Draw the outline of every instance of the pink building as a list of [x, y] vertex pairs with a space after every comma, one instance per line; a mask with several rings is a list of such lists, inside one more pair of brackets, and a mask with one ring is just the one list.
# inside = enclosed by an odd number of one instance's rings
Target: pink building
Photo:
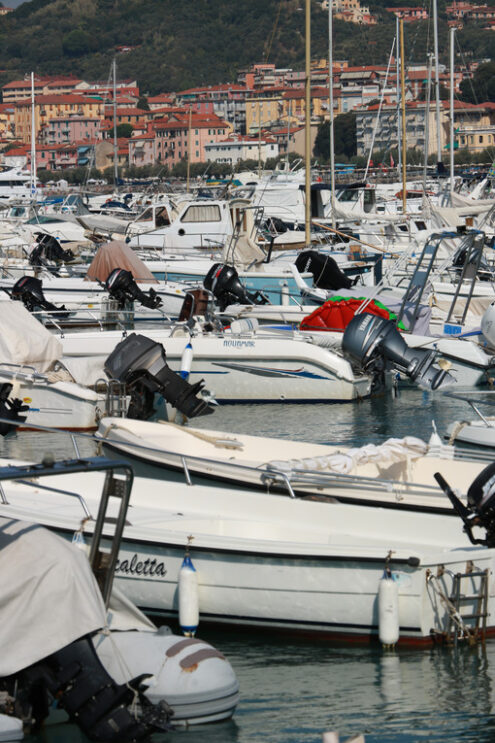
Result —
[[43, 128], [40, 134], [40, 142], [47, 144], [55, 144], [70, 143], [78, 141], [85, 141], [95, 139], [100, 137], [100, 129], [101, 121], [98, 117], [78, 116], [71, 117], [56, 117], [51, 119]]
[[166, 120], [153, 122], [153, 128], [156, 134], [155, 145], [155, 159], [171, 167], [189, 156], [191, 162], [206, 162], [205, 145], [222, 140], [230, 133], [230, 126], [216, 115], [203, 116], [196, 114], [175, 115]]
[[149, 133], [136, 136], [128, 140], [128, 158], [129, 166], [135, 166], [139, 167], [148, 165], [152, 165], [156, 163], [155, 148], [155, 135], [154, 131]]

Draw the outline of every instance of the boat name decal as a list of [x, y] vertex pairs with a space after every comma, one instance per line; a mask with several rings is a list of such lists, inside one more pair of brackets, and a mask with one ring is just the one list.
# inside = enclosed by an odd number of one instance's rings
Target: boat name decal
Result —
[[160, 562], [155, 558], [147, 558], [144, 560], [139, 560], [138, 554], [135, 553], [130, 560], [126, 559], [117, 561], [115, 569], [115, 573], [119, 573], [129, 575], [133, 575], [154, 576], [165, 577], [167, 573], [164, 562]]
[[249, 340], [243, 340], [237, 339], [239, 340], [224, 339], [223, 345], [227, 347], [255, 347], [255, 341]]

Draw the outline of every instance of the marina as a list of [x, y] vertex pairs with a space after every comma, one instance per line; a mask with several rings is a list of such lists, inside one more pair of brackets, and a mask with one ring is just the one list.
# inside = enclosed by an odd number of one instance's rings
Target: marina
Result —
[[175, 0], [80, 3], [16, 0], [0, 10], [0, 741], [36, 743], [252, 743], [486, 743], [495, 739], [495, 420], [495, 167], [494, 8], [463, 3], [425, 8], [362, 6], [358, 0], [179, 3]]

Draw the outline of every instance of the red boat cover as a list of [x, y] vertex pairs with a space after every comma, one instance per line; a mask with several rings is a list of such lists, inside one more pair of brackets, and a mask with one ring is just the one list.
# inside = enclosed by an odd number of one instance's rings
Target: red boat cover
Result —
[[[354, 316], [356, 312], [367, 298], [347, 298], [349, 299], [331, 300], [326, 302], [305, 318], [300, 324], [300, 330], [330, 330], [343, 331], [347, 326]], [[372, 314], [377, 315], [386, 319], [392, 319], [391, 316], [396, 317], [385, 306], [378, 302], [371, 300], [366, 307], [365, 312]]]

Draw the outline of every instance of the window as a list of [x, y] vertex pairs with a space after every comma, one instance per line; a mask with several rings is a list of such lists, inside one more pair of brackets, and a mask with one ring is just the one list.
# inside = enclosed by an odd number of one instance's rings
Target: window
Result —
[[210, 205], [206, 206], [198, 205], [190, 205], [182, 217], [181, 222], [186, 223], [209, 222], [217, 222], [221, 221], [220, 208], [216, 205]]

